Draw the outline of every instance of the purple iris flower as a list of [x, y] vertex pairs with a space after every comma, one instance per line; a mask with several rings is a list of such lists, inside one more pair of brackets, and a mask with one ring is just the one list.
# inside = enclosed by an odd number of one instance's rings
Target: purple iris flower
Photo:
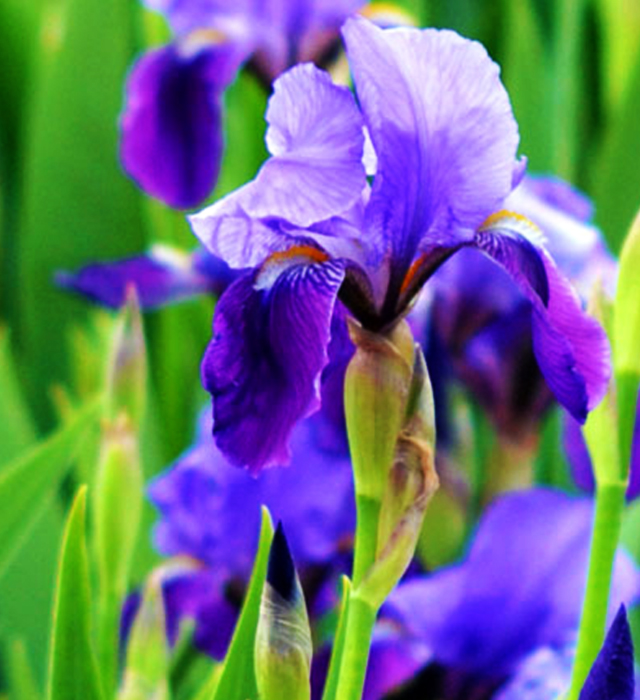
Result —
[[[203, 382], [212, 395], [216, 442], [232, 463], [258, 470], [289, 461], [289, 438], [297, 421], [319, 408], [319, 379], [328, 359], [326, 351], [337, 298], [364, 327], [375, 332], [390, 328], [409, 311], [426, 280], [456, 251], [478, 249], [507, 271], [529, 302], [533, 351], [539, 367], [556, 399], [581, 422], [603, 395], [609, 375], [609, 350], [604, 331], [583, 312], [577, 296], [541, 244], [534, 226], [514, 214], [498, 213], [523, 174], [524, 164], [516, 159], [519, 132], [497, 68], [481, 45], [448, 31], [379, 28], [359, 17], [348, 20], [342, 31], [360, 103], [347, 88], [334, 85], [329, 75], [309, 64], [297, 66], [278, 79], [267, 112], [269, 158], [254, 180], [190, 219], [194, 232], [209, 250], [237, 269], [250, 268], [221, 296], [214, 319], [213, 336], [202, 365]], [[376, 172], [369, 187], [362, 155], [369, 171]]]
[[89, 264], [75, 273], [61, 272], [55, 278], [58, 285], [83, 295], [104, 306], [115, 309], [122, 307], [125, 302], [128, 287], [135, 288], [142, 309], [153, 309], [203, 294], [220, 295], [238, 275], [223, 262], [201, 249], [188, 253], [162, 245], [155, 245], [148, 254], [110, 262]]
[[[486, 411], [501, 434], [517, 441], [524, 440], [536, 432], [542, 415], [554, 402], [553, 388], [547, 381], [532, 346], [531, 302], [493, 261], [472, 251], [464, 251], [437, 273], [434, 279], [429, 332], [430, 355], [443, 355], [436, 359], [463, 383]], [[597, 280], [612, 290], [616, 274], [616, 261], [607, 249], [600, 231], [588, 223], [593, 213], [589, 200], [565, 183], [555, 178], [527, 176], [506, 200], [505, 207], [523, 214], [537, 225], [544, 236], [546, 245], [561, 272], [573, 283], [583, 299], [588, 299]]]
[[128, 80], [125, 106], [121, 121], [121, 159], [126, 172], [147, 192], [175, 208], [193, 208], [209, 196], [217, 180], [223, 148], [223, 92], [236, 76], [241, 65], [252, 57], [252, 65], [268, 86], [277, 75], [300, 60], [321, 60], [337, 41], [339, 28], [345, 18], [364, 4], [362, 0], [190, 0], [149, 0], [148, 5], [164, 14], [176, 35], [173, 44], [145, 53], [135, 65]]
[[[413, 692], [419, 689], [425, 699], [453, 700], [525, 697], [507, 694], [509, 683], [521, 683], [520, 688], [532, 685], [534, 680], [564, 684], [579, 625], [588, 560], [593, 503], [588, 499], [571, 497], [554, 490], [535, 489], [506, 495], [494, 502], [483, 516], [467, 556], [462, 563], [403, 583], [391, 595], [383, 611], [384, 616], [396, 622], [405, 633], [405, 637], [428, 649], [428, 662], [411, 687]], [[614, 613], [622, 602], [631, 603], [640, 598], [640, 572], [627, 554], [619, 551], [615, 564], [611, 608]]]
[[195, 643], [200, 649], [218, 658], [224, 656], [236, 619], [244, 588], [250, 575], [257, 545], [262, 505], [268, 506], [274, 518], [285, 524], [291, 549], [311, 603], [321, 609], [334, 602], [325, 587], [348, 565], [355, 516], [351, 469], [344, 433], [344, 419], [336, 425], [342, 409], [339, 405], [332, 411], [324, 411], [298, 426], [292, 440], [292, 460], [295, 468], [271, 471], [254, 478], [245, 471], [230, 468], [226, 459], [212, 441], [210, 415], [203, 413], [195, 446], [164, 473], [154, 479], [149, 490], [151, 499], [162, 516], [155, 529], [155, 544], [163, 555], [188, 557], [200, 563], [199, 571], [180, 574], [167, 579], [164, 589], [173, 637], [179, 620], [185, 616], [196, 620]]
[[[593, 492], [595, 488], [595, 481], [593, 467], [586, 443], [579, 424], [571, 416], [565, 415], [563, 441], [565, 450], [572, 472], [574, 480], [578, 487], [588, 492]], [[637, 417], [640, 413], [640, 398], [637, 403], [636, 418], [632, 441], [631, 461], [629, 476], [629, 484], [627, 490], [627, 500], [632, 500], [640, 496], [640, 422]]]

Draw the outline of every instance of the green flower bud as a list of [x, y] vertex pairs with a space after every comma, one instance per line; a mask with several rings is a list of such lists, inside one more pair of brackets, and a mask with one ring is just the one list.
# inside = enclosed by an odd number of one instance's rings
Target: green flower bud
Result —
[[256, 679], [261, 700], [310, 700], [310, 671], [312, 652], [310, 628], [302, 590], [281, 524], [279, 524], [271, 546], [267, 576], [263, 591], [255, 645], [255, 661]]

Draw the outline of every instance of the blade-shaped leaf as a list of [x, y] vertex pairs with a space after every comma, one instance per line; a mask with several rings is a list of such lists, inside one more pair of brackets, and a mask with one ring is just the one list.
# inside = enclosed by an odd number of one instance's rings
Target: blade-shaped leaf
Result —
[[90, 260], [122, 256], [144, 249], [144, 231], [136, 188], [122, 172], [118, 164], [117, 119], [121, 107], [126, 69], [133, 57], [132, 20], [135, 4], [129, 0], [106, 0], [97, 3], [84, 0], [64, 0], [51, 4], [43, 20], [39, 66], [26, 136], [26, 155], [21, 228], [17, 253], [21, 290], [20, 337], [30, 364], [29, 376], [35, 405], [36, 391], [41, 411], [43, 390], [65, 374], [64, 329], [88, 305], [54, 288], [53, 275], [60, 268], [72, 269]]
[[50, 658], [50, 671], [47, 700], [101, 700], [102, 695], [98, 668], [91, 644], [91, 601], [88, 560], [86, 546], [86, 487], [82, 487], [76, 497], [69, 515], [62, 546], [54, 611]]
[[9, 647], [7, 651], [7, 673], [11, 700], [38, 700], [41, 696], [36, 683], [24, 643], [20, 640], [16, 640]]
[[596, 213], [596, 221], [601, 226], [610, 245], [614, 251], [620, 250], [627, 231], [640, 204], [640, 172], [637, 161], [640, 150], [640, 129], [638, 129], [638, 115], [640, 111], [640, 51], [635, 66], [627, 81], [626, 90], [603, 143], [597, 162], [597, 167], [593, 171], [595, 175], [593, 184], [594, 198], [597, 204]]
[[0, 466], [12, 459], [34, 442], [35, 438], [35, 430], [32, 424], [23, 398], [11, 352], [8, 333], [0, 328]]
[[65, 426], [43, 442], [33, 448], [26, 454], [6, 466], [0, 474], [0, 575], [46, 506], [50, 496], [70, 465], [75, 451], [80, 445], [85, 431], [97, 421], [101, 413], [102, 401], [95, 401], [84, 408]]
[[273, 526], [266, 507], [263, 511], [260, 539], [251, 579], [242, 610], [224, 664], [223, 670], [211, 700], [259, 700], [254, 669], [254, 644], [259, 615], [262, 592], [266, 577], [269, 552], [273, 535]]

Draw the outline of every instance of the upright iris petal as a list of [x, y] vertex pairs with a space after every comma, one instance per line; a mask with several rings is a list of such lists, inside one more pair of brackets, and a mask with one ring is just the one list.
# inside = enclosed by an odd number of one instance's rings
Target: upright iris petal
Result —
[[124, 168], [147, 192], [176, 208], [193, 208], [209, 195], [217, 178], [222, 151], [221, 112], [222, 91], [232, 79], [245, 53], [240, 45], [219, 43], [192, 48], [187, 45], [172, 45], [147, 53], [136, 64], [129, 78], [127, 89], [127, 101], [121, 121], [121, 157]]
[[405, 274], [418, 249], [462, 242], [496, 209], [511, 190], [518, 134], [507, 94], [499, 79], [499, 70], [479, 43], [467, 41], [453, 32], [439, 31], [381, 30], [363, 20], [348, 20], [343, 31], [357, 90], [378, 160], [378, 168], [368, 212], [368, 235], [379, 237], [381, 249], [393, 251], [394, 270]]

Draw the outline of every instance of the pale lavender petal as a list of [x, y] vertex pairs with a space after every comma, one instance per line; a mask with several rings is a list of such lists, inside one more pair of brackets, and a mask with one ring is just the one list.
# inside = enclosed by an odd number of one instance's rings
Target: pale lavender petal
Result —
[[[406, 629], [432, 649], [436, 660], [447, 666], [498, 679], [511, 673], [530, 652], [542, 646], [560, 647], [574, 640], [579, 623], [588, 558], [593, 506], [588, 499], [576, 499], [551, 490], [537, 489], [501, 497], [484, 515], [466, 561], [455, 567], [402, 584], [390, 597], [387, 614], [393, 615], [405, 625]], [[614, 577], [613, 610], [623, 596], [629, 603], [640, 594], [640, 574], [628, 556], [618, 553]]]
[[263, 260], [269, 253], [282, 248], [282, 239], [302, 232], [296, 229], [307, 227], [347, 211], [359, 201], [366, 181], [362, 158], [364, 139], [361, 117], [349, 89], [333, 85], [329, 75], [309, 64], [294, 67], [276, 81], [267, 113], [268, 122], [267, 143], [272, 156], [263, 166], [256, 179], [189, 219], [195, 234], [211, 252], [223, 258], [233, 267], [250, 267]]
[[522, 234], [532, 226], [514, 215], [504, 214], [491, 219], [475, 236], [474, 245], [506, 269], [532, 305], [532, 327], [534, 351], [541, 371], [555, 397], [577, 420], [584, 422], [588, 411], [599, 403], [607, 389], [610, 373], [610, 350], [606, 335], [600, 325], [584, 312], [578, 296], [560, 272], [546, 251]]
[[74, 291], [110, 308], [119, 308], [125, 303], [128, 288], [134, 286], [142, 309], [151, 309], [183, 300], [203, 293], [220, 294], [232, 280], [232, 273], [225, 263], [201, 252], [188, 255], [180, 251], [156, 245], [147, 256], [139, 256], [109, 263], [98, 263], [87, 266], [74, 273], [59, 273], [56, 277], [56, 283], [67, 289]]
[[221, 92], [231, 80], [244, 56], [243, 47], [233, 44], [204, 45], [196, 51], [176, 45], [170, 45], [147, 53], [135, 64], [127, 83], [125, 108], [121, 118], [121, 157], [124, 169], [146, 192], [175, 208], [191, 208], [201, 203], [211, 192], [217, 178], [222, 151]]
[[378, 159], [378, 168], [369, 209], [369, 236], [379, 237], [379, 249], [392, 250], [396, 265], [407, 268], [420, 246], [450, 245], [468, 238], [470, 231], [478, 227], [491, 212], [498, 208], [511, 190], [518, 140], [517, 128], [506, 92], [499, 79], [499, 69], [479, 43], [467, 40], [450, 31], [400, 29], [382, 30], [363, 19], [349, 19], [343, 31], [360, 102]]
[[263, 267], [240, 278], [227, 290], [218, 303], [214, 319], [213, 338], [204, 357], [202, 368], [203, 383], [213, 397], [214, 433], [218, 446], [234, 464], [247, 467], [255, 473], [268, 466], [288, 464], [290, 458], [289, 441], [295, 423], [318, 408], [320, 375], [328, 360], [327, 350], [334, 305], [345, 272], [340, 262], [317, 262], [294, 251], [293, 256], [269, 261]]

